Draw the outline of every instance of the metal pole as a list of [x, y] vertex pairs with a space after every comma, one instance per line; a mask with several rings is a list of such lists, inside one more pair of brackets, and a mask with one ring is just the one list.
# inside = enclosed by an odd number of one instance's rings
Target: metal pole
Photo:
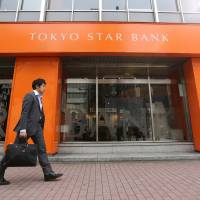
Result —
[[155, 137], [154, 124], [154, 122], [153, 109], [152, 100], [151, 87], [150, 83], [149, 68], [148, 66], [148, 82], [149, 94], [150, 108], [151, 118], [152, 132], [152, 140], [155, 141]]
[[96, 142], [98, 142], [98, 76], [96, 76]]
[[40, 16], [39, 21], [44, 21], [45, 19], [46, 3], [46, 0], [42, 0], [41, 3]]
[[159, 22], [158, 9], [156, 0], [152, 0], [154, 11], [154, 15], [156, 23], [157, 22]]

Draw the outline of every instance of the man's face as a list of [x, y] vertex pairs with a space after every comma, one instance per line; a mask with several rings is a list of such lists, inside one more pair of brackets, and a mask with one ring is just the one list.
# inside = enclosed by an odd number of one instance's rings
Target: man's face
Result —
[[46, 88], [46, 84], [43, 83], [43, 84], [38, 87], [37, 86], [37, 90], [42, 96], [45, 92]]

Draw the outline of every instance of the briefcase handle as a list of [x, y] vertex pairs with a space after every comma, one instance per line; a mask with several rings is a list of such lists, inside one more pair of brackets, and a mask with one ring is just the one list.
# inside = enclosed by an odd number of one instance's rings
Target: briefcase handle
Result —
[[19, 137], [19, 143], [22, 144], [27, 144], [28, 146], [28, 142], [27, 137]]

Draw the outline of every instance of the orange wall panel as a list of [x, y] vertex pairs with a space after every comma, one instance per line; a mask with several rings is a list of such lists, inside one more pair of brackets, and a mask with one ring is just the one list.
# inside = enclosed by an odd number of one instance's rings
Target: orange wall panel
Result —
[[200, 58], [193, 58], [191, 59], [185, 63], [184, 67], [184, 71], [186, 87], [188, 99], [190, 114], [192, 127], [193, 135], [193, 139], [196, 151], [200, 151], [200, 120], [199, 122], [200, 116]]
[[171, 95], [172, 105], [174, 109], [175, 113], [176, 124], [176, 128], [184, 130], [183, 131], [184, 140], [188, 141], [188, 132], [185, 119], [184, 106], [183, 97], [181, 97], [179, 93], [179, 89], [178, 85], [180, 77], [179, 78], [180, 74], [179, 71], [176, 69], [171, 72], [170, 77], [172, 81], [177, 82], [170, 85], [171, 87]]
[[5, 148], [8, 143], [13, 143], [15, 136], [15, 132], [12, 131], [17, 122], [20, 116], [22, 105], [22, 101], [25, 94], [32, 91], [32, 80], [39, 78], [44, 78], [47, 83], [46, 92], [43, 99], [44, 109], [45, 114], [46, 118], [44, 130], [44, 135], [47, 148], [47, 153], [52, 154], [57, 153], [57, 146], [59, 138], [60, 112], [60, 106], [61, 74], [60, 59], [57, 57], [17, 57], [16, 60], [13, 79], [11, 95], [9, 110], [8, 120], [6, 133], [6, 137]]

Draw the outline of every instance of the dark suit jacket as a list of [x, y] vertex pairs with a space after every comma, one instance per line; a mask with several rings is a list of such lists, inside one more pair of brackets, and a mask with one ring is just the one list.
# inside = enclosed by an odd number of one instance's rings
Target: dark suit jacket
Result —
[[35, 96], [34, 92], [30, 92], [24, 96], [22, 107], [21, 115], [19, 120], [14, 129], [14, 131], [18, 133], [20, 130], [25, 129], [26, 129], [27, 134], [30, 136], [36, 134], [40, 125], [42, 128], [44, 127], [45, 117], [43, 110], [43, 108], [41, 112], [38, 98]]

